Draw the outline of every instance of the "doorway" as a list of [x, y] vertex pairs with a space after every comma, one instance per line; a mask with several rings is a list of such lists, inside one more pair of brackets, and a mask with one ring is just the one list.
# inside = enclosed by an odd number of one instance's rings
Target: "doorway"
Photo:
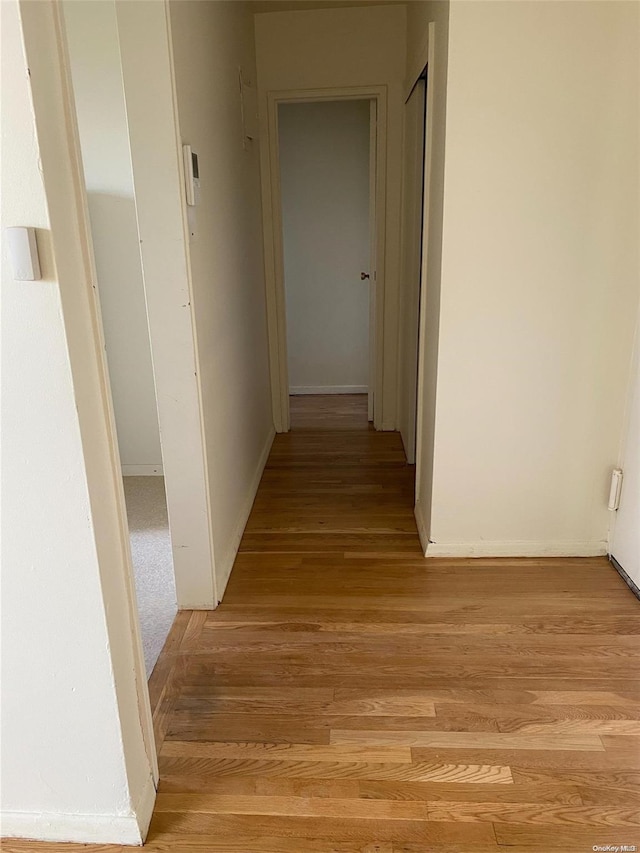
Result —
[[[386, 148], [387, 87], [356, 87], [324, 90], [276, 91], [267, 93], [263, 123], [269, 144], [262, 149], [263, 200], [265, 239], [265, 268], [274, 425], [278, 433], [290, 430], [290, 388], [305, 388], [290, 381], [288, 309], [294, 311], [295, 297], [285, 291], [285, 251], [288, 255], [290, 272], [292, 259], [290, 245], [285, 248], [282, 190], [282, 156], [279, 124], [283, 117], [286, 126], [297, 123], [293, 111], [285, 112], [288, 107], [299, 105], [360, 103], [353, 113], [369, 111], [367, 153], [360, 162], [359, 175], [366, 166], [368, 179], [368, 217], [361, 216], [358, 231], [363, 234], [365, 221], [369, 235], [367, 264], [365, 241], [360, 241], [358, 250], [346, 251], [343, 234], [335, 245], [351, 257], [351, 268], [355, 274], [354, 287], [359, 289], [348, 295], [351, 307], [359, 301], [361, 320], [365, 293], [368, 306], [366, 386], [361, 372], [359, 381], [341, 379], [339, 385], [360, 388], [367, 396], [368, 418], [378, 430], [383, 426], [383, 335], [385, 319], [385, 294]], [[358, 350], [362, 366], [362, 344], [364, 336], [360, 334]], [[313, 212], [312, 198], [305, 200], [306, 210]], [[358, 196], [364, 197], [363, 184], [360, 180]], [[303, 172], [306, 184], [312, 177]], [[361, 155], [365, 154], [364, 146], [359, 143]], [[331, 184], [338, 184], [334, 173]]]
[[177, 601], [172, 549], [164, 482], [164, 470], [140, 243], [116, 13], [113, 4], [66, 3], [63, 8], [97, 277], [97, 284], [124, 489], [135, 589], [146, 673], [149, 678], [177, 613]]
[[375, 103], [369, 99], [332, 101], [284, 102], [278, 106], [278, 130], [287, 342], [287, 367], [290, 396], [366, 395], [369, 420], [373, 420], [375, 373], [375, 310], [372, 205], [372, 162], [370, 154]]

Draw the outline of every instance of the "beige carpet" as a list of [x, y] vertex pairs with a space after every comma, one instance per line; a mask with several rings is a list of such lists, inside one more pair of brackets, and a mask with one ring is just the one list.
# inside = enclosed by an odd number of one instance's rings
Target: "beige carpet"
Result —
[[163, 478], [155, 476], [123, 477], [128, 517], [136, 593], [147, 677], [150, 676], [171, 627], [177, 611], [172, 555]]

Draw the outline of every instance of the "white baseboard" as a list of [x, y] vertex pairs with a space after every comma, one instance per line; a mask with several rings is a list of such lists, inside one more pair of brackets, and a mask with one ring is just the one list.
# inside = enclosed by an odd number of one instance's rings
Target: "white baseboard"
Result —
[[246, 499], [242, 507], [231, 541], [225, 554], [218, 563], [216, 559], [216, 579], [218, 604], [222, 600], [248, 519], [251, 512], [262, 476], [275, 436], [275, 430], [271, 429], [262, 451], [253, 477], [249, 487]]
[[139, 799], [137, 812], [126, 815], [38, 813], [7, 811], [0, 813], [0, 835], [4, 837], [28, 839], [35, 841], [142, 846], [147, 834], [156, 798], [156, 789], [150, 776]]
[[346, 394], [364, 394], [368, 393], [368, 386], [364, 385], [336, 385], [331, 386], [290, 386], [289, 391], [289, 395], [323, 395]]
[[29, 839], [34, 841], [86, 843], [91, 844], [111, 844], [142, 845], [142, 837], [138, 823], [134, 815], [121, 816], [60, 814], [17, 812], [3, 812], [0, 816], [0, 831], [3, 837]]
[[136, 818], [141, 839], [141, 842], [135, 842], [143, 844], [146, 839], [154, 810], [157, 793], [157, 784], [151, 775], [146, 782], [136, 805]]
[[426, 556], [429, 545], [429, 540], [426, 521], [424, 514], [423, 507], [420, 501], [417, 501], [414, 507], [414, 514], [418, 531], [418, 533], [423, 552]]
[[163, 476], [163, 469], [162, 465], [121, 465], [122, 476]]
[[594, 540], [576, 541], [565, 540], [561, 541], [486, 541], [462, 543], [427, 543], [426, 558], [439, 557], [471, 558], [478, 557], [589, 557], [607, 555], [607, 546], [605, 540]]

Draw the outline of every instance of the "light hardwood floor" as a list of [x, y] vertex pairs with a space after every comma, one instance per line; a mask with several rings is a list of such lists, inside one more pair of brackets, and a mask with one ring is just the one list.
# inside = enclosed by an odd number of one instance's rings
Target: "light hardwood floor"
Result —
[[[161, 769], [159, 794], [146, 849], [158, 853], [452, 853], [591, 851], [595, 845], [640, 845], [640, 687], [638, 680], [640, 605], [605, 559], [423, 560], [412, 514], [413, 470], [406, 465], [399, 435], [374, 432], [366, 423], [366, 398], [300, 398], [292, 400], [292, 433], [277, 435], [223, 603], [216, 612], [180, 612], [150, 683]], [[78, 851], [85, 846], [5, 842], [4, 851]]]

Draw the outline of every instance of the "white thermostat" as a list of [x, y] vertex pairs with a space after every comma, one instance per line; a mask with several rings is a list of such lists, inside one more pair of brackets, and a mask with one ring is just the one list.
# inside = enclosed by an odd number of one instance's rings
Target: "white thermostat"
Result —
[[190, 145], [186, 144], [183, 147], [183, 154], [185, 178], [186, 190], [186, 201], [188, 205], [195, 206], [199, 203], [200, 193], [200, 185], [198, 161], [198, 155], [192, 149]]

